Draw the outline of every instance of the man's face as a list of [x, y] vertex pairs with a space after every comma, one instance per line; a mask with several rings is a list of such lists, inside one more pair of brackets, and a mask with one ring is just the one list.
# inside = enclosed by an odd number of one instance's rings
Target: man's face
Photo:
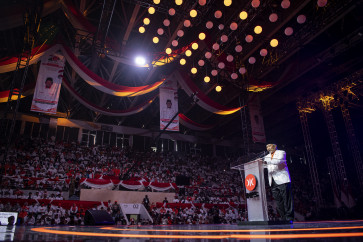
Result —
[[268, 144], [267, 146], [266, 144], [266, 148], [269, 153], [273, 153], [276, 149], [276, 145], [272, 144]]
[[166, 104], [167, 108], [171, 108], [172, 104], [171, 101], [167, 101]]
[[45, 84], [46, 89], [47, 88], [51, 88], [51, 87], [53, 83], [53, 82], [49, 80], [47, 80]]

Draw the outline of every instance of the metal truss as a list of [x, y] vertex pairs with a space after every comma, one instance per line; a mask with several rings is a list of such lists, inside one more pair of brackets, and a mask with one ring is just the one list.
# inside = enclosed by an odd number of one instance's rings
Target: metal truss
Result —
[[338, 176], [337, 173], [335, 166], [334, 160], [333, 157], [328, 157], [327, 159], [327, 163], [328, 167], [329, 175], [331, 183], [332, 189], [335, 195], [339, 198], [340, 198], [340, 185], [337, 181]]
[[347, 189], [349, 183], [347, 177], [343, 159], [336, 130], [333, 117], [330, 109], [325, 109], [323, 112], [328, 129], [332, 147], [335, 162], [337, 170], [338, 177], [342, 185], [342, 189]]
[[309, 166], [310, 174], [313, 190], [314, 197], [318, 208], [322, 207], [324, 204], [322, 197], [320, 183], [318, 177], [318, 173], [312, 144], [311, 139], [307, 118], [307, 113], [303, 110], [299, 110], [299, 114], [301, 123], [305, 145], [306, 152], [308, 164]]
[[353, 127], [348, 108], [345, 105], [341, 105], [341, 110], [345, 125], [348, 136], [348, 140], [353, 158], [354, 163], [355, 163], [358, 180], [361, 191], [363, 191], [363, 164], [359, 148], [359, 144], [355, 134], [354, 127]]
[[[7, 152], [13, 137], [18, 109], [19, 109], [20, 101], [23, 90], [27, 76], [28, 71], [29, 67], [29, 63], [32, 55], [31, 54], [33, 48], [39, 31], [42, 6], [44, 6], [37, 1], [32, 7], [28, 6], [23, 18], [25, 30], [24, 33], [24, 40], [21, 53], [19, 54], [17, 64], [14, 73], [10, 88], [6, 109], [4, 113], [1, 132], [4, 136], [2, 137], [7, 137], [7, 147], [3, 159], [5, 161], [7, 157]], [[7, 120], [7, 115], [12, 112], [12, 119], [9, 127]], [[16, 83], [20, 82], [20, 86], [18, 90], [15, 89]], [[13, 98], [17, 100], [12, 103]]]

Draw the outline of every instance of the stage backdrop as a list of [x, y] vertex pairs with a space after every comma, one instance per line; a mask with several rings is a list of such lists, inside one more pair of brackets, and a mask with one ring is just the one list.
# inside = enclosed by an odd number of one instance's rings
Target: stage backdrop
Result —
[[[177, 81], [174, 79], [169, 79], [168, 77], [160, 87], [160, 94], [159, 98], [160, 102], [160, 129], [163, 130], [169, 122], [174, 116], [178, 111], [178, 98]], [[168, 126], [166, 130], [171, 131], [179, 131], [179, 118], [177, 115], [169, 126]]]
[[263, 118], [261, 114], [260, 107], [260, 103], [259, 99], [257, 95], [254, 95], [248, 103], [248, 107], [249, 111], [251, 124], [252, 134], [252, 138], [253, 142], [265, 143], [266, 141]]
[[64, 69], [65, 59], [59, 50], [57, 51], [48, 53], [41, 58], [41, 64], [38, 75], [32, 103], [31, 107], [31, 111], [40, 112], [51, 114], [56, 114], [58, 102], [62, 81]]

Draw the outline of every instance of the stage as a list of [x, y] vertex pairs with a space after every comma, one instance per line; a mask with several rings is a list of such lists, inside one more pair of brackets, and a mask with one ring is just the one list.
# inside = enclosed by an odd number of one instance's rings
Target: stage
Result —
[[156, 226], [68, 226], [44, 227], [17, 226], [13, 227], [1, 226], [1, 231], [0, 240], [17, 241], [81, 241], [85, 240], [92, 241], [112, 241], [129, 240], [133, 241], [140, 240], [161, 241], [168, 240], [175, 241], [177, 240], [182, 241], [187, 240], [191, 241], [198, 240], [239, 240], [268, 241], [282, 239], [285, 241], [293, 240], [298, 241], [318, 240], [323, 241], [363, 241], [363, 220], [356, 220], [354, 221], [328, 221], [306, 222], [296, 222], [290, 225], [246, 225], [242, 226], [238, 225], [178, 225]]

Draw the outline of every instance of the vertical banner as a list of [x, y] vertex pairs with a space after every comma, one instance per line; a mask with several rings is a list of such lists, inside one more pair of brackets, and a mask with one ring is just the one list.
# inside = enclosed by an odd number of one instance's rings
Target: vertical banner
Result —
[[[164, 81], [164, 82], [160, 87], [160, 93], [159, 97], [160, 101], [160, 129], [163, 130], [178, 111], [178, 98], [177, 81], [175, 80], [168, 79]], [[178, 114], [165, 130], [172, 131], [179, 131], [179, 119]]]
[[48, 53], [42, 57], [33, 98], [31, 107], [31, 111], [46, 113], [51, 114], [56, 114], [58, 102], [62, 81], [64, 69], [65, 59], [59, 50], [54, 53]]
[[250, 118], [252, 133], [252, 138], [253, 142], [265, 143], [266, 141], [263, 118], [261, 114], [260, 107], [260, 103], [259, 99], [257, 95], [254, 95], [248, 103]]

